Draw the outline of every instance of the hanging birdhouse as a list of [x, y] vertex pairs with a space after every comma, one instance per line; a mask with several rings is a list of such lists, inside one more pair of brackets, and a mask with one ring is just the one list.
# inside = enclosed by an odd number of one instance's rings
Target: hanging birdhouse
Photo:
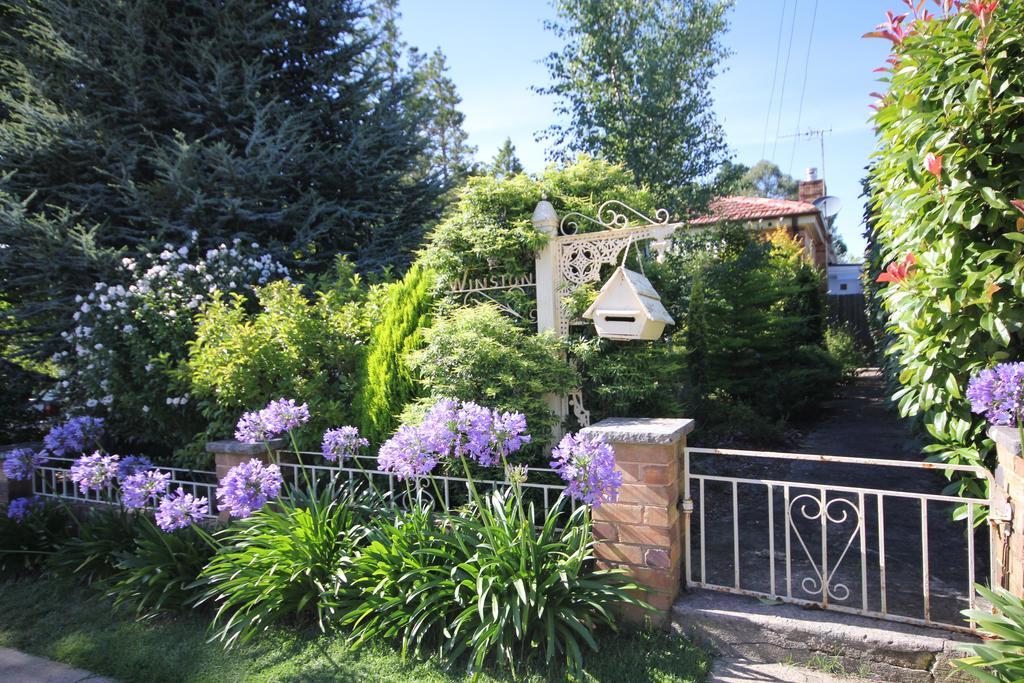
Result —
[[599, 337], [621, 340], [653, 340], [660, 337], [666, 325], [675, 323], [661, 302], [660, 296], [645, 276], [620, 266], [603, 286], [593, 303], [582, 316], [593, 320]]

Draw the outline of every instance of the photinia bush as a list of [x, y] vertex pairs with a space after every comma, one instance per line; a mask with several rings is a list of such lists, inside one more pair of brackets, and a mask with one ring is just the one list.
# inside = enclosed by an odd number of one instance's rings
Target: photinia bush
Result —
[[1016, 358], [1024, 351], [1024, 307], [1019, 306], [1024, 290], [1024, 216], [1016, 202], [1024, 193], [1024, 2], [941, 3], [940, 17], [926, 12], [890, 17], [870, 35], [891, 40], [893, 49], [882, 80], [889, 85], [874, 108], [878, 142], [870, 173], [871, 238], [881, 252], [882, 273], [875, 273], [892, 340], [887, 351], [898, 360], [900, 388], [894, 396], [902, 415], [917, 418], [935, 442], [925, 448], [933, 457], [956, 463], [984, 463], [992, 447], [985, 434], [985, 420], [972, 414], [966, 392], [970, 374], [995, 362]]

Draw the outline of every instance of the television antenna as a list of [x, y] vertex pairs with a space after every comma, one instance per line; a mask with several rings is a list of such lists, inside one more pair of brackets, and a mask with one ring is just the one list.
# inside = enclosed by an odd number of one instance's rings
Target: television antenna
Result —
[[809, 129], [806, 131], [779, 137], [781, 139], [803, 137], [812, 138], [816, 137], [819, 138], [821, 162], [820, 160], [821, 175], [822, 179], [827, 178], [825, 171], [825, 156], [824, 137], [832, 132], [831, 128], [827, 129]]

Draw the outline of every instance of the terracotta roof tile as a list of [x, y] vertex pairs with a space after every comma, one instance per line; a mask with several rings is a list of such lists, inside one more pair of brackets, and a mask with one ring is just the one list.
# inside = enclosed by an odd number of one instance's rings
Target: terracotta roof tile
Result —
[[791, 200], [740, 196], [730, 196], [713, 200], [710, 205], [711, 214], [691, 220], [691, 224], [708, 224], [721, 221], [734, 220], [746, 221], [812, 214], [817, 213], [818, 209], [811, 203]]

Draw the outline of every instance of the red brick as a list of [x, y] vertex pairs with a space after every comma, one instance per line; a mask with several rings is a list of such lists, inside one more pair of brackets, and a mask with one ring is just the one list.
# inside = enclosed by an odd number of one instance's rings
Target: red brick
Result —
[[652, 548], [646, 550], [644, 556], [644, 564], [648, 567], [666, 570], [671, 570], [673, 566], [670, 549]]
[[624, 462], [626, 463], [618, 462], [616, 464], [623, 474], [623, 483], [634, 484], [642, 482], [642, 472], [643, 465], [636, 463]]
[[674, 465], [678, 462], [677, 454], [674, 448], [670, 445], [614, 444], [616, 462], [621, 464], [628, 463]]
[[641, 565], [643, 562], [643, 549], [638, 546], [624, 544], [612, 542], [599, 542], [595, 544], [595, 556], [600, 559], [615, 562], [621, 564], [626, 564]]
[[670, 479], [669, 474], [669, 468], [665, 466], [653, 465], [648, 465], [643, 467], [642, 476], [642, 482], [646, 484], [663, 485], [667, 485]]
[[614, 542], [619, 540], [619, 536], [618, 531], [615, 525], [607, 522], [599, 522], [595, 521], [592, 526], [592, 532], [595, 539]]
[[637, 567], [628, 569], [633, 580], [651, 590], [669, 593], [678, 592], [680, 588], [681, 582], [680, 574], [676, 571], [668, 570], [644, 568]]
[[675, 506], [678, 499], [678, 488], [674, 483], [666, 486], [639, 484], [623, 484], [619, 491], [618, 502], [623, 503], [638, 503], [644, 505], [664, 507]]
[[678, 534], [673, 535], [672, 529], [668, 527], [659, 527], [643, 525], [621, 525], [618, 530], [618, 540], [625, 542], [653, 546], [661, 546], [667, 548], [670, 544], [678, 539]]
[[639, 524], [644, 520], [644, 507], [637, 505], [633, 505], [618, 503], [607, 503], [593, 509], [593, 517], [594, 521], [607, 521], [617, 523]]
[[672, 507], [662, 507], [646, 506], [644, 509], [643, 522], [645, 525], [665, 527], [675, 524], [679, 516], [678, 508]]

